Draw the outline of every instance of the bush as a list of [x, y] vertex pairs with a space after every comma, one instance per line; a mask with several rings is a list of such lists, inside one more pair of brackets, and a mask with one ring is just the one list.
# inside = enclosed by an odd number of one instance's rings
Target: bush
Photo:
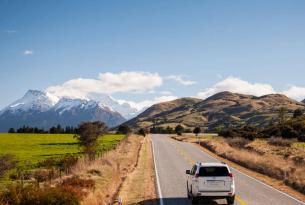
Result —
[[282, 130], [281, 135], [283, 138], [291, 138], [289, 139], [293, 138], [297, 138], [298, 136], [298, 132], [295, 130], [290, 126], [286, 126], [288, 125], [284, 126]]
[[15, 167], [17, 163], [17, 162], [12, 155], [6, 154], [4, 155], [0, 155], [0, 177], [3, 177], [6, 173], [8, 171], [11, 169], [15, 168]]
[[268, 144], [278, 146], [289, 147], [291, 146], [293, 142], [292, 140], [284, 139], [281, 137], [272, 137], [268, 139]]
[[78, 157], [72, 155], [68, 155], [66, 156], [59, 161], [60, 170], [65, 172], [66, 174], [70, 173], [71, 169], [78, 161]]
[[228, 138], [227, 140], [228, 144], [232, 147], [241, 148], [245, 148], [245, 147], [249, 142], [250, 144], [250, 140], [244, 138], [238, 137], [236, 138]]
[[223, 138], [228, 138], [241, 137], [239, 132], [235, 129], [231, 128], [225, 128], [227, 129], [223, 129], [218, 133], [219, 135], [225, 137]]
[[73, 177], [65, 179], [62, 183], [63, 186], [71, 186], [75, 188], [86, 188], [90, 189], [94, 188], [95, 184], [95, 181], [91, 179], [81, 179], [81, 178], [77, 176], [73, 176]]
[[298, 139], [299, 142], [305, 142], [305, 135], [304, 134], [300, 134], [302, 135], [299, 135], [297, 139]]
[[2, 193], [0, 197], [0, 202], [11, 205], [78, 205], [80, 204], [78, 196], [73, 192], [65, 187], [58, 187], [52, 188], [48, 187], [43, 189], [33, 186], [29, 185], [30, 186], [23, 187], [19, 185], [15, 185], [14, 186], [10, 186], [7, 190]]
[[183, 135], [181, 134], [185, 131], [184, 130], [183, 126], [179, 125], [178, 124], [175, 128], [175, 131], [177, 135]]

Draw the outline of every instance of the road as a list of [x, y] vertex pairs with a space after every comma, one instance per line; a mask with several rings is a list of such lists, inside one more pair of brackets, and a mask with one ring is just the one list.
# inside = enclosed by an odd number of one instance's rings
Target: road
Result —
[[[187, 199], [186, 190], [186, 178], [185, 169], [191, 169], [191, 165], [194, 161], [211, 162], [215, 162], [219, 161], [192, 144], [185, 142], [180, 142], [172, 139], [166, 135], [152, 135], [152, 143], [154, 155], [157, 178], [157, 182], [160, 201], [159, 205], [178, 205], [191, 204], [191, 201]], [[236, 186], [236, 199], [235, 204], [240, 205], [304, 205], [304, 203], [293, 198], [288, 195], [277, 190], [257, 180], [242, 173], [235, 169], [231, 169], [235, 178]], [[199, 204], [214, 205], [226, 204], [226, 200], [217, 200], [213, 201], [203, 201]]]

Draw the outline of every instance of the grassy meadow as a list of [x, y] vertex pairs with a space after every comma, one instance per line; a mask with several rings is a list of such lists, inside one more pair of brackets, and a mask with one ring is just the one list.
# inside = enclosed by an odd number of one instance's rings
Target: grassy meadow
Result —
[[[18, 134], [0, 133], [0, 154], [11, 154], [15, 156], [21, 166], [25, 165], [30, 167], [35, 165], [38, 162], [46, 159], [52, 157], [59, 157], [63, 156], [67, 154], [82, 154], [82, 151], [78, 144], [77, 140], [73, 138], [74, 134]], [[108, 134], [103, 136], [98, 140], [100, 141], [99, 150], [101, 152], [108, 150], [116, 146], [119, 141], [124, 138], [124, 135]]]

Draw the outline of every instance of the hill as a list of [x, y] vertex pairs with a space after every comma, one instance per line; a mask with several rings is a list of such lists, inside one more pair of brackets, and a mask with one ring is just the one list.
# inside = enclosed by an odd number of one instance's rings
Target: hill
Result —
[[184, 98], [154, 105], [135, 118], [124, 123], [134, 128], [144, 127], [161, 126], [165, 127], [169, 126], [173, 127], [181, 123], [184, 127], [191, 128], [198, 126], [206, 126], [211, 129], [220, 126], [251, 124], [251, 125], [264, 126], [272, 122], [277, 121], [278, 116], [278, 112], [281, 107], [285, 107], [290, 116], [296, 108], [305, 109], [304, 104], [291, 99], [282, 94], [272, 94], [259, 97], [228, 92], [220, 92], [204, 100], [189, 98]]

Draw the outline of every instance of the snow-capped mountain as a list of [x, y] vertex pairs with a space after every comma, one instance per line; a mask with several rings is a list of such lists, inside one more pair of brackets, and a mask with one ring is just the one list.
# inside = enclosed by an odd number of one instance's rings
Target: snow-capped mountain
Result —
[[30, 90], [26, 92], [26, 93], [22, 98], [17, 100], [1, 111], [1, 113], [8, 111], [12, 113], [21, 112], [33, 111], [37, 111], [42, 112], [50, 109], [55, 103], [51, 98], [47, 96], [44, 92], [36, 90]]
[[138, 115], [140, 110], [131, 106], [130, 104], [126, 103], [121, 103], [112, 97], [108, 95], [103, 94], [99, 94], [97, 95], [93, 95], [89, 96], [89, 99], [94, 99], [92, 100], [98, 101], [101, 106], [107, 107], [113, 110], [118, 112], [126, 119], [130, 119]]
[[34, 90], [29, 90], [21, 99], [17, 100], [5, 108], [0, 113], [0, 131], [6, 131], [11, 127], [17, 128], [23, 126], [23, 125], [34, 126], [47, 129], [58, 124], [65, 126], [75, 126], [84, 121], [98, 120], [103, 121], [110, 127], [115, 126], [125, 121], [125, 118], [118, 112], [116, 110], [105, 105], [106, 103], [99, 102], [94, 100], [63, 98], [59, 99], [45, 92]]

